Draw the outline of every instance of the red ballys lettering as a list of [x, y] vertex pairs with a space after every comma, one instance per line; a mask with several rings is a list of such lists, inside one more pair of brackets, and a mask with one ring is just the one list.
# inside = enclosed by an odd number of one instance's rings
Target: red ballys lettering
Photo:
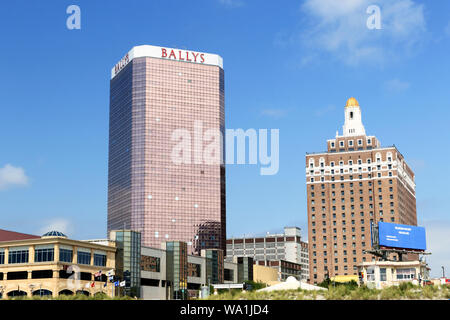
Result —
[[164, 58], [172, 59], [180, 61], [186, 61], [191, 62], [204, 63], [205, 61], [205, 54], [201, 53], [197, 53], [189, 51], [178, 50], [178, 55], [177, 55], [175, 50], [170, 50], [170, 51], [169, 55], [167, 49], [163, 48], [161, 50], [161, 57]]

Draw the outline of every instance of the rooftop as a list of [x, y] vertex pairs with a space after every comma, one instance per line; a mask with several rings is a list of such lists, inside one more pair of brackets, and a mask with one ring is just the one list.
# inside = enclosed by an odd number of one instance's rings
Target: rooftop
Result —
[[5, 241], [23, 240], [30, 239], [36, 239], [41, 237], [39, 236], [16, 232], [0, 229], [0, 242]]

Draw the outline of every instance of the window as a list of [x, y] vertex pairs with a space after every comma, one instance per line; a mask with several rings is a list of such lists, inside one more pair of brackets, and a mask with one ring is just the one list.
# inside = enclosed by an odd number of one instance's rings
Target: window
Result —
[[[373, 282], [374, 280], [375, 282], [375, 269], [373, 268], [368, 268], [367, 271], [367, 281]], [[363, 258], [363, 261], [365, 261], [365, 258]]]
[[73, 250], [69, 249], [66, 249], [60, 248], [59, 253], [59, 261], [63, 262], [67, 262], [72, 263], [73, 259]]
[[91, 261], [91, 254], [90, 252], [82, 251], [78, 250], [77, 255], [77, 263], [80, 264], [90, 265], [91, 264], [90, 259]]
[[106, 253], [94, 253], [94, 265], [97, 266], [106, 266]]
[[415, 269], [413, 268], [398, 268], [396, 272], [397, 275], [396, 276], [397, 280], [410, 280], [415, 278]]
[[331, 148], [335, 148], [335, 142], [331, 142]]
[[11, 248], [9, 249], [8, 262], [9, 264], [28, 263], [29, 259], [29, 255], [28, 246], [25, 250], [25, 248]]
[[4, 264], [4, 260], [5, 256], [4, 249], [0, 249], [0, 265], [3, 264]]
[[46, 248], [42, 248], [36, 247], [35, 252], [35, 262], [44, 262], [53, 261], [54, 259], [54, 250], [53, 245], [50, 249], [50, 247]]
[[380, 281], [386, 281], [386, 268], [380, 268]]

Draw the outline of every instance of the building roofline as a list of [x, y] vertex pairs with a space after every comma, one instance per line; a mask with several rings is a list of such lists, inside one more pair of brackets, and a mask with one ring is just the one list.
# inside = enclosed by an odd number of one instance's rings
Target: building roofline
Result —
[[48, 237], [42, 238], [41, 237], [37, 238], [5, 241], [0, 242], [0, 247], [10, 247], [30, 245], [43, 244], [54, 244], [58, 243], [67, 245], [80, 246], [84, 246], [82, 247], [88, 246], [94, 249], [102, 249], [112, 251], [116, 251], [116, 247], [114, 246], [101, 245], [96, 243], [88, 242], [81, 240], [76, 240], [70, 239], [63, 237]]
[[370, 149], [357, 150], [351, 151], [346, 151], [338, 152], [340, 151], [332, 152], [325, 151], [319, 152], [306, 152], [306, 155], [323, 155], [336, 154], [353, 153], [369, 151], [381, 150], [386, 149], [396, 149], [398, 153], [399, 153], [403, 156], [398, 150], [396, 146], [394, 145], [390, 146], [383, 147]]

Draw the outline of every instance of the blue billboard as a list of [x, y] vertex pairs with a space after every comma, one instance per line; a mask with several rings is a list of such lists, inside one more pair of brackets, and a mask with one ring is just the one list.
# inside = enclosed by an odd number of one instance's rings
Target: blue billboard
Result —
[[419, 250], [426, 250], [426, 239], [425, 228], [416, 226], [382, 222], [378, 222], [379, 244], [381, 246], [396, 248], [410, 249]]

